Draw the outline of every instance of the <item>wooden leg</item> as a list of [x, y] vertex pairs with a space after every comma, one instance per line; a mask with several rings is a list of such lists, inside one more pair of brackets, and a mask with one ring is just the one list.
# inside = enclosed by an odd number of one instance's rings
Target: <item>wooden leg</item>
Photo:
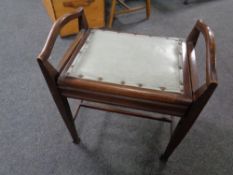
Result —
[[78, 144], [80, 141], [75, 125], [70, 108], [67, 98], [63, 97], [59, 95], [55, 95], [54, 98], [54, 100], [60, 113], [62, 117], [64, 122], [65, 122], [66, 126], [68, 129], [73, 139], [73, 142], [76, 144]]
[[[200, 97], [197, 101], [192, 104], [189, 109], [186, 113], [180, 120], [171, 137], [167, 147], [164, 153], [160, 158], [160, 160], [166, 162], [175, 149], [180, 143], [186, 135], [192, 126], [202, 110], [210, 97], [214, 90], [210, 90], [207, 95], [205, 94]], [[208, 98], [207, 96], [208, 94]]]
[[195, 121], [198, 116], [199, 115], [194, 115], [190, 114], [188, 117], [188, 115], [181, 118], [171, 137], [167, 147], [164, 153], [160, 158], [161, 161], [165, 161], [166, 162], [175, 149], [180, 143], [188, 132], [191, 127]]
[[216, 87], [217, 87], [217, 83], [212, 83], [206, 89], [206, 86], [202, 86], [196, 93], [195, 95], [196, 99], [189, 108], [185, 115], [181, 118], [177, 126], [174, 131], [166, 149], [164, 153], [160, 158], [161, 161], [165, 161], [166, 162], [175, 149], [180, 143], [188, 132], [192, 126], [202, 110], [206, 104], [213, 93]]
[[151, 3], [150, 0], [146, 0], [146, 14], [148, 20], [150, 16]]
[[72, 137], [74, 143], [78, 144], [80, 141], [74, 122], [70, 108], [67, 98], [62, 96], [60, 93], [58, 88], [57, 87], [56, 81], [58, 76], [58, 72], [54, 69], [50, 63], [46, 62], [44, 62], [38, 59], [38, 62], [43, 74], [45, 78], [50, 91], [56, 105]]
[[112, 0], [111, 4], [111, 8], [109, 16], [109, 20], [108, 27], [111, 28], [112, 26], [113, 20], [115, 15], [116, 1], [117, 0]]
[[192, 126], [199, 115], [201, 111], [205, 105], [208, 99], [208, 98], [203, 97], [205, 98], [201, 98], [194, 103], [193, 104], [186, 113], [180, 120], [171, 137], [167, 147], [164, 153], [160, 158], [161, 161], [165, 161], [166, 162], [175, 149], [180, 143], [186, 135]]

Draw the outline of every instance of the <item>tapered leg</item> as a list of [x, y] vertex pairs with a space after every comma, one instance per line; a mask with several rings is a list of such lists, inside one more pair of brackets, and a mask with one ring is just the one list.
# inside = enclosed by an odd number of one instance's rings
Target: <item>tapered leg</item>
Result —
[[56, 81], [58, 76], [58, 72], [53, 68], [51, 64], [47, 62], [43, 62], [42, 60], [38, 59], [38, 64], [39, 62], [40, 67], [45, 78], [50, 91], [56, 105], [72, 137], [74, 143], [78, 144], [80, 141], [74, 122], [70, 108], [67, 98], [62, 96], [58, 88], [57, 89], [57, 85]]
[[217, 87], [217, 83], [212, 83], [206, 89], [206, 86], [202, 86], [197, 92], [199, 92], [195, 94], [196, 99], [189, 108], [186, 113], [180, 120], [177, 126], [174, 131], [166, 149], [164, 153], [160, 158], [160, 160], [165, 161], [167, 161], [169, 157], [180, 143], [188, 132], [192, 126], [202, 110], [206, 104], [213, 93], [216, 87]]
[[54, 96], [54, 99], [58, 109], [66, 125], [66, 126], [68, 129], [73, 139], [73, 142], [77, 144], [80, 142], [80, 139], [79, 139], [77, 131], [75, 125], [70, 108], [67, 98], [63, 97], [59, 95], [55, 95], [57, 96]]
[[110, 12], [109, 19], [108, 27], [111, 28], [112, 26], [113, 20], [115, 15], [116, 1], [117, 0], [112, 0], [111, 4], [111, 8]]
[[188, 132], [191, 127], [195, 121], [198, 116], [198, 114], [194, 115], [193, 114], [191, 110], [187, 115], [180, 119], [180, 120], [171, 137], [167, 147], [164, 153], [160, 158], [161, 161], [167, 161], [169, 157], [173, 152], [175, 149], [180, 143]]
[[146, 14], [148, 20], [150, 16], [151, 3], [150, 0], [146, 0]]

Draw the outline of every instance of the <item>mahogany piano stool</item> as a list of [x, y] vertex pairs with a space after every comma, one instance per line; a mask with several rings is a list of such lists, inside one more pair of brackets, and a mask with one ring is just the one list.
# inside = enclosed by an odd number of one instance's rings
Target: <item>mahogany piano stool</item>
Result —
[[[172, 134], [164, 153], [159, 157], [162, 161], [166, 162], [175, 149], [180, 143], [190, 129], [214, 91], [217, 86], [217, 78], [215, 64], [215, 44], [214, 35], [210, 28], [200, 20], [197, 21], [187, 39], [166, 37], [149, 36], [100, 30], [89, 30], [82, 7], [75, 12], [64, 16], [58, 19], [54, 24], [49, 34], [46, 42], [37, 60], [59, 111], [72, 137], [74, 143], [78, 144], [80, 140], [74, 123], [74, 119], [81, 107], [85, 107], [126, 114], [132, 116], [153, 119], [172, 123], [173, 120], [169, 117], [160, 117], [152, 115], [144, 115], [142, 111], [153, 112], [180, 117], [180, 119]], [[79, 22], [80, 31], [60, 62], [57, 69], [48, 61], [57, 37], [62, 27], [72, 20], [78, 20]], [[204, 36], [206, 53], [206, 80], [203, 85], [199, 85], [198, 80], [198, 74], [195, 53], [195, 47], [200, 33]], [[78, 106], [77, 113], [73, 116], [67, 98], [79, 99], [82, 103]], [[126, 110], [127, 107], [134, 110]]]

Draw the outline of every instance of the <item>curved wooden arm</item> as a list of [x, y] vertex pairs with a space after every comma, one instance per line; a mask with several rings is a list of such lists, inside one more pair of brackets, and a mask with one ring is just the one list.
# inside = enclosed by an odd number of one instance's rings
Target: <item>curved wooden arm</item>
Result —
[[45, 44], [41, 52], [38, 56], [37, 58], [43, 60], [47, 60], [49, 57], [53, 48], [58, 35], [59, 35], [60, 30], [69, 22], [72, 20], [77, 19], [78, 19], [79, 25], [79, 29], [88, 29], [88, 25], [85, 17], [83, 8], [81, 7], [79, 8], [75, 12], [68, 14], [67, 14], [59, 18], [53, 25], [48, 36]]
[[188, 37], [186, 41], [187, 43], [188, 49], [190, 53], [194, 48], [195, 47], [200, 33], [202, 33], [204, 37], [206, 46], [206, 84], [202, 85], [199, 89], [198, 88], [194, 95], [200, 96], [198, 95], [200, 95], [209, 88], [215, 88], [217, 85], [216, 63], [216, 58], [215, 49], [216, 47], [215, 42], [214, 35], [212, 31], [202, 20], [198, 20], [195, 25]]

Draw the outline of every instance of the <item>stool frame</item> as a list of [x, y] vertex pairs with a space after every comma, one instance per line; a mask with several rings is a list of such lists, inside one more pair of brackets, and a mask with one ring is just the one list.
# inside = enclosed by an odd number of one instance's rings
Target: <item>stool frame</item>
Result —
[[[145, 89], [137, 87], [130, 87], [108, 83], [99, 82], [84, 80], [68, 77], [64, 74], [81, 48], [88, 36], [90, 32], [84, 13], [83, 8], [79, 8], [76, 12], [63, 16], [54, 23], [43, 48], [37, 58], [37, 60], [54, 100], [61, 115], [73, 139], [74, 143], [78, 144], [80, 140], [74, 122], [80, 107], [85, 107], [120, 113], [126, 114], [131, 116], [147, 118], [172, 123], [172, 119], [165, 117], [157, 117], [153, 115], [145, 115], [137, 110], [144, 111], [156, 112], [180, 117], [179, 123], [175, 127], [164, 153], [161, 155], [160, 160], [166, 162], [175, 149], [180, 143], [188, 132], [194, 123], [216, 88], [218, 84], [217, 80], [215, 54], [215, 44], [214, 35], [210, 28], [202, 21], [198, 20], [186, 40], [187, 48], [186, 58], [184, 64], [184, 93], [182, 94]], [[60, 31], [69, 21], [78, 19], [80, 31], [74, 41], [64, 55], [56, 69], [49, 61], [49, 58]], [[195, 47], [200, 34], [204, 35], [206, 50], [206, 80], [204, 84], [199, 85], [195, 53]], [[81, 101], [75, 114], [73, 116], [67, 98], [80, 99]], [[136, 112], [129, 111], [124, 107], [136, 109]]]

